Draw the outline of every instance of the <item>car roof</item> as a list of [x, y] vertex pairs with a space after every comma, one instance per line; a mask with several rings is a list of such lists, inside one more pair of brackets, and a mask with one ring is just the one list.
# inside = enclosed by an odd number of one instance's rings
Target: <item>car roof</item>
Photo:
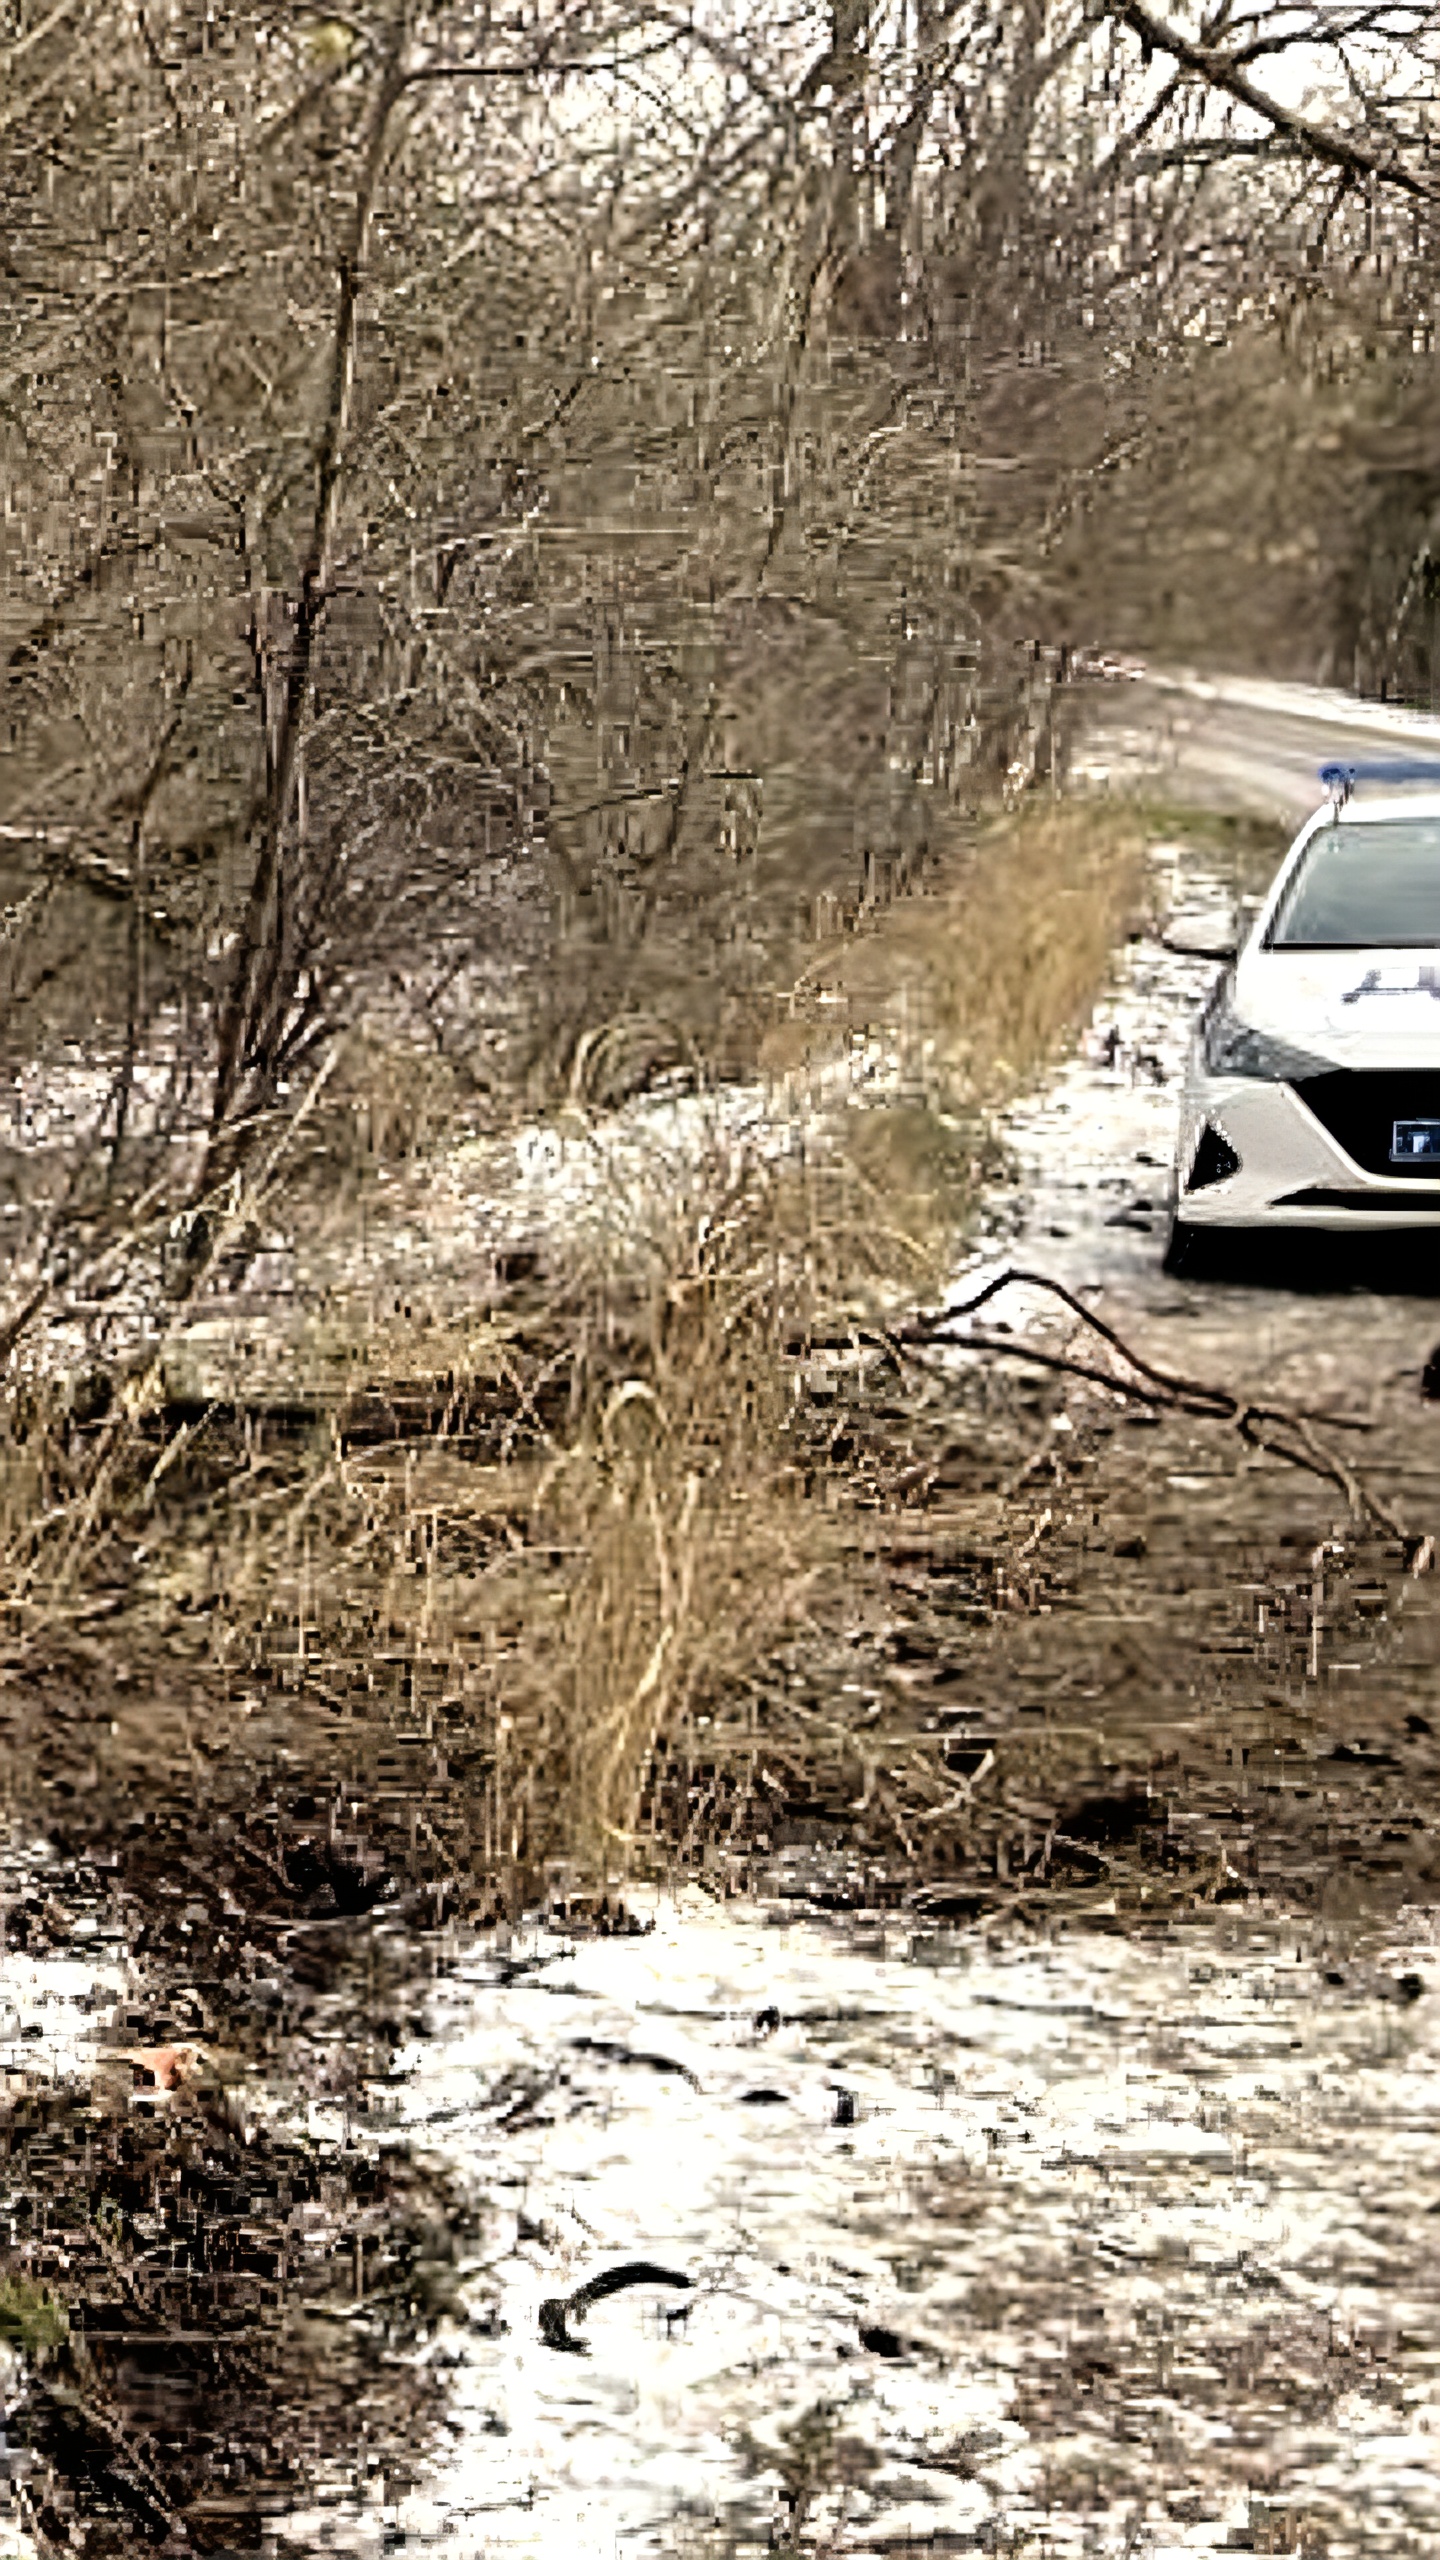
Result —
[[[1337, 812], [1347, 824], [1355, 823], [1368, 824], [1420, 817], [1440, 819], [1440, 792], [1413, 792], [1405, 796], [1390, 796], [1362, 799], [1353, 797], [1345, 801]], [[1328, 821], [1331, 811], [1323, 807], [1315, 814], [1322, 824]]]

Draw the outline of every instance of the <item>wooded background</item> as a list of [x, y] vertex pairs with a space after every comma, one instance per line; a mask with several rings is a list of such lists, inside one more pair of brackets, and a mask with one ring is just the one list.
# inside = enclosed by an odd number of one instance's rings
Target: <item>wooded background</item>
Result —
[[[792, 982], [809, 938], [922, 876], [987, 792], [1046, 776], [1063, 758], [1064, 673], [1103, 646], [1435, 697], [1440, 431], [1436, 429], [1434, 77], [1440, 10], [1408, 5], [1154, 11], [1100, 0], [720, 0], [696, 10], [577, 0], [308, 14], [243, 0], [6, 0], [0, 56], [0, 476], [3, 480], [3, 1047], [15, 1097], [7, 1167], [33, 1272], [124, 1203], [194, 1204], [305, 1091], [340, 1029], [437, 1060], [477, 1112], [565, 1090], [603, 1101], [673, 1064], [724, 1072], [753, 1053], [755, 1010]], [[69, 1150], [63, 1186], [35, 1173], [47, 1133]]]

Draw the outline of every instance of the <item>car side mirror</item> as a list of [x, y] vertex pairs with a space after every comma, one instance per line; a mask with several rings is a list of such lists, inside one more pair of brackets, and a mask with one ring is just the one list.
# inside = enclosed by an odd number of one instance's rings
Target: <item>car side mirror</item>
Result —
[[1162, 947], [1176, 955], [1224, 963], [1232, 961], [1237, 957], [1243, 932], [1241, 920], [1233, 911], [1217, 915], [1213, 911], [1206, 913], [1176, 915], [1161, 935]]

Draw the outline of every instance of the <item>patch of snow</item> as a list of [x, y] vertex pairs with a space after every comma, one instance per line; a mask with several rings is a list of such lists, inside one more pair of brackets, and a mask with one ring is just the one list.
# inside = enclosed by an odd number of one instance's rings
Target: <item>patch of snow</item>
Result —
[[[1366, 2551], [1423, 2549], [1440, 2495], [1440, 2313], [1427, 2270], [1396, 2262], [1385, 2195], [1440, 2183], [1440, 2009], [1394, 1999], [1393, 1976], [1435, 1959], [1431, 1933], [1380, 1949], [1359, 1988], [1336, 1989], [1286, 1925], [1197, 1921], [1194, 1936], [1145, 1945], [1098, 1933], [1000, 1940], [980, 1932], [888, 1934], [715, 1906], [696, 1893], [659, 1906], [649, 1935], [576, 1944], [538, 1935], [501, 1953], [477, 1945], [432, 1989], [426, 2026], [373, 2094], [395, 2137], [440, 2156], [490, 2202], [486, 2261], [466, 2278], [467, 2318], [444, 2325], [432, 2348], [450, 2369], [452, 2452], [425, 2490], [388, 2517], [406, 2547], [544, 2560], [769, 2550], [808, 2459], [820, 2485], [799, 2549], [1018, 2548], [1143, 2555], [1224, 2547], [1247, 2510], [1223, 2475], [1188, 2520], [1146, 2511], [1144, 2429], [1188, 2445], [1199, 2480], [1231, 2434], [1223, 2398], [1188, 2381], [1214, 2345], [1292, 2321], [1401, 2334], [1409, 2404], [1341, 2402], [1312, 2436], [1287, 2438], [1278, 2412], [1272, 2492], [1343, 2521], [1370, 2517]], [[1168, 2340], [1120, 2487], [1067, 2490], [1065, 2450], [1025, 2423], [1024, 2388], [1097, 2321], [1123, 2357], [1148, 2338]], [[582, 2355], [547, 2344], [541, 2310], [606, 2269], [637, 2260], [689, 2279], [689, 2290], [642, 2282], [570, 2318]], [[376, 2520], [330, 2513], [337, 2548], [365, 2549]], [[295, 2516], [284, 2544], [309, 2548], [316, 2516]], [[1386, 2158], [1377, 2127], [1403, 2128], [1404, 2162]]]

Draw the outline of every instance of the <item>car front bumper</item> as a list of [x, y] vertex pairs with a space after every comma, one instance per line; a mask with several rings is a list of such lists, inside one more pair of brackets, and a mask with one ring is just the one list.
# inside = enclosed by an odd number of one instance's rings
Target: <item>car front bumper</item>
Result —
[[[1358, 1165], [1290, 1084], [1210, 1075], [1192, 1070], [1186, 1085], [1177, 1158], [1176, 1217], [1188, 1228], [1310, 1228], [1336, 1233], [1440, 1227], [1440, 1167], [1435, 1179], [1406, 1174], [1389, 1177]], [[1207, 1127], [1239, 1161], [1237, 1170], [1190, 1188]]]

